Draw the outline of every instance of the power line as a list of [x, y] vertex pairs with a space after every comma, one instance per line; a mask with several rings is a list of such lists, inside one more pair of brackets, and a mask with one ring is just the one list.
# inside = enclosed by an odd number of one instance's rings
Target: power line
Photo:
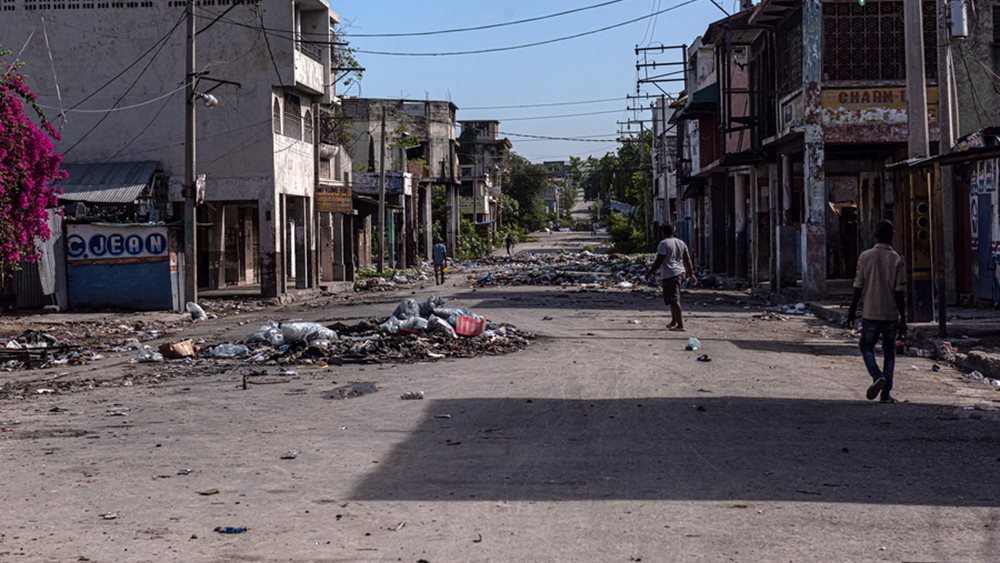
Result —
[[[169, 97], [175, 93], [187, 87], [187, 82], [178, 87], [161, 95], [145, 101], [125, 106], [114, 106], [110, 108], [96, 109], [65, 109], [63, 113], [110, 113], [129, 110], [145, 106], [151, 104]], [[60, 109], [58, 107], [43, 105], [38, 106], [47, 109]]]
[[559, 102], [535, 104], [526, 104], [499, 106], [488, 106], [466, 107], [460, 108], [460, 111], [477, 110], [510, 109], [527, 108], [560, 106], [573, 105], [578, 105], [616, 101], [620, 102], [622, 99], [620, 96], [615, 98], [611, 98], [565, 102]]
[[472, 27], [420, 32], [382, 33], [357, 33], [344, 34], [345, 36], [354, 37], [404, 37], [425, 36], [490, 29], [521, 24], [538, 21], [593, 9], [621, 2], [623, 0], [611, 0], [600, 3], [546, 15], [508, 22], [490, 24]]
[[[504, 47], [460, 51], [438, 52], [405, 52], [377, 51], [354, 49], [355, 53], [390, 56], [427, 57], [442, 56], [454, 56], [509, 51], [550, 44], [595, 34], [624, 26], [654, 17], [667, 12], [675, 10], [698, 1], [699, 0], [686, 0], [665, 9], [629, 20], [600, 28], [552, 39]], [[343, 42], [316, 41], [280, 35], [281, 32], [272, 30], [273, 34], [286, 39], [295, 39], [301, 43], [305, 43], [332, 46], [343, 46]], [[227, 23], [247, 27], [251, 26], [229, 20], [219, 19]], [[262, 29], [259, 27], [252, 27], [256, 29]]]
[[575, 141], [582, 142], [616, 142], [618, 139], [610, 139], [604, 138], [598, 139], [579, 137], [563, 137], [539, 135], [514, 133], [512, 132], [501, 132], [499, 134], [508, 136], [521, 137], [543, 140]]
[[561, 118], [575, 117], [596, 115], [620, 113], [621, 110], [616, 109], [616, 110], [589, 112], [542, 116], [522, 117], [514, 118], [497, 118], [496, 120], [501, 122], [518, 121], [537, 120]]

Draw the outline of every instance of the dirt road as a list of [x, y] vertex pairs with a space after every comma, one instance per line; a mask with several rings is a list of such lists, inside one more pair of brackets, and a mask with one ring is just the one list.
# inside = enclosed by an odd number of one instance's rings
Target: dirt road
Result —
[[[458, 561], [995, 560], [1000, 550], [1000, 432], [999, 393], [916, 358], [898, 359], [897, 395], [908, 402], [888, 406], [863, 400], [867, 379], [857, 351], [840, 330], [802, 316], [783, 321], [753, 319], [758, 310], [728, 295], [696, 291], [684, 299], [693, 306], [686, 335], [664, 331], [664, 309], [652, 293], [529, 287], [473, 289], [454, 275], [445, 293], [454, 303], [542, 335], [534, 345], [513, 355], [396, 366], [295, 367], [299, 374], [244, 389], [236, 372], [207, 370], [151, 379], [164, 365], [131, 365], [112, 357], [86, 376], [134, 384], [0, 402], [0, 507], [0, 561]], [[331, 300], [189, 325], [180, 332], [209, 339], [243, 338], [265, 318], [295, 317], [328, 322], [390, 312], [399, 295], [387, 294], [359, 303]], [[374, 382], [380, 391], [348, 400], [326, 400], [325, 393], [348, 382]], [[544, 250], [587, 243], [580, 233], [555, 233], [537, 242]], [[704, 348], [695, 353], [683, 350], [689, 336], [698, 336]], [[216, 534], [218, 526], [246, 526], [243, 534]], [[425, 400], [402, 401], [401, 392], [424, 391]], [[0, 380], [42, 378], [46, 375], [0, 374]], [[708, 364], [694, 360], [702, 352], [713, 358]]]

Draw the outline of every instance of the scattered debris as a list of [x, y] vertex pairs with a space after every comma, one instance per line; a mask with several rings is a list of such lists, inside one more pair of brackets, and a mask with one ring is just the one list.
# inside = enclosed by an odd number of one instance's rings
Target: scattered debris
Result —
[[424, 399], [424, 393], [421, 391], [410, 391], [412, 392], [407, 392], [400, 395], [400, 399], [405, 400], [420, 400]]
[[690, 337], [686, 346], [684, 350], [691, 351], [695, 351], [700, 349], [701, 345], [700, 340], [694, 337]]
[[220, 490], [215, 488], [210, 488], [212, 489], [202, 490], [204, 491], [199, 491], [198, 494], [202, 496], [210, 496], [215, 495], [220, 493]]
[[392, 527], [389, 528], [389, 530], [394, 532], [398, 532], [404, 527], [405, 527], [406, 523], [405, 521], [401, 521], [396, 525]]
[[240, 344], [236, 344], [224, 343], [212, 348], [211, 353], [212, 357], [217, 358], [241, 358], [249, 355], [250, 351], [247, 346]]
[[710, 362], [712, 361], [710, 357], [706, 354], [704, 354], [697, 357], [697, 361], [702, 362]]
[[297, 450], [291, 450], [279, 456], [279, 459], [284, 460], [292, 460], [297, 458], [299, 451]]
[[192, 302], [186, 302], [186, 309], [191, 315], [192, 321], [203, 321], [208, 319], [207, 315], [203, 308], [196, 303]]
[[102, 519], [107, 520], [112, 520], [117, 519], [118, 515], [117, 513], [113, 512], [107, 512], [109, 513], [104, 513], [100, 515]]
[[245, 526], [237, 527], [230, 527], [216, 527], [213, 531], [223, 534], [240, 534], [245, 532], [249, 529]]
[[196, 355], [196, 349], [193, 340], [187, 339], [176, 342], [160, 344], [159, 351], [164, 358], [178, 359], [192, 357]]
[[134, 359], [134, 361], [141, 363], [160, 362], [164, 361], [164, 357], [162, 353], [153, 351], [153, 349], [148, 345], [143, 345]]
[[324, 395], [324, 398], [334, 400], [340, 400], [354, 398], [377, 392], [379, 389], [374, 383], [368, 382], [362, 382], [358, 383], [353, 383], [335, 388]]

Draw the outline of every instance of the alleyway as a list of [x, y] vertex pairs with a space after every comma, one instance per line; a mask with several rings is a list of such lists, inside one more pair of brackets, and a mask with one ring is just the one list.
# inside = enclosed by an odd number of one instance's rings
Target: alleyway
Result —
[[[244, 390], [237, 374], [223, 373], [0, 402], [0, 461], [5, 469], [0, 502], [0, 561], [218, 561], [241, 560], [424, 561], [959, 560], [995, 560], [1000, 538], [1000, 393], [961, 378], [949, 368], [933, 373], [928, 359], [899, 358], [895, 406], [865, 402], [866, 376], [856, 349], [838, 329], [811, 317], [764, 321], [737, 295], [698, 290], [684, 297], [691, 313], [687, 333], [666, 333], [663, 306], [653, 293], [529, 286], [473, 289], [455, 274], [443, 293], [455, 304], [540, 334], [527, 350], [510, 355], [409, 365], [297, 367], [298, 375]], [[182, 333], [215, 341], [242, 338], [267, 318], [298, 318], [328, 322], [385, 314], [408, 292], [331, 298], [190, 325]], [[519, 252], [592, 244], [589, 233], [551, 233], [518, 247]], [[98, 377], [120, 379], [167, 368], [110, 359], [99, 365]], [[374, 382], [380, 391], [347, 401], [326, 400], [324, 393], [348, 382]], [[0, 381], [46, 378], [44, 373], [0, 373]], [[244, 535], [217, 535], [216, 526], [248, 526]], [[423, 401], [400, 401], [400, 393], [424, 391]], [[702, 351], [684, 351], [689, 336], [701, 339]], [[278, 459], [289, 450], [299, 450], [296, 459]], [[106, 416], [115, 409], [128, 409], [125, 417]], [[708, 364], [694, 360], [702, 352], [713, 358]], [[432, 285], [413, 297], [430, 296]]]

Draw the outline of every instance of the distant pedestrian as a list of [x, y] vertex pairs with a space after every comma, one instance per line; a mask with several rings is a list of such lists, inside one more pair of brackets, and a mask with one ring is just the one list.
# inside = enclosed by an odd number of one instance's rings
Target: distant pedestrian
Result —
[[439, 240], [433, 246], [433, 265], [435, 277], [435, 281], [437, 285], [443, 284], [445, 280], [445, 272], [447, 253], [447, 248], [445, 244]]
[[681, 240], [675, 237], [675, 227], [671, 224], [664, 224], [661, 228], [663, 239], [658, 243], [656, 259], [647, 273], [647, 277], [651, 277], [658, 272], [658, 278], [662, 287], [664, 303], [670, 309], [672, 319], [667, 328], [674, 331], [685, 331], [680, 302], [681, 288], [683, 276], [687, 276], [693, 286], [698, 281], [694, 275], [692, 261], [686, 244]]
[[504, 239], [507, 253], [508, 257], [512, 256], [512, 250], [515, 242], [512, 233], [508, 231]]
[[590, 228], [592, 237], [597, 235], [597, 230], [596, 223], [592, 222]]
[[[891, 395], [896, 349], [897, 334], [905, 334], [907, 330], [905, 306], [905, 267], [902, 257], [890, 246], [894, 236], [894, 225], [886, 219], [875, 224], [874, 235], [877, 243], [859, 256], [852, 300], [848, 314], [848, 325], [854, 328], [858, 304], [864, 295], [859, 346], [867, 369], [873, 381], [867, 390], [866, 396], [869, 401], [879, 396], [882, 403], [895, 403]], [[880, 371], [873, 348], [881, 340], [883, 355], [883, 365]]]

